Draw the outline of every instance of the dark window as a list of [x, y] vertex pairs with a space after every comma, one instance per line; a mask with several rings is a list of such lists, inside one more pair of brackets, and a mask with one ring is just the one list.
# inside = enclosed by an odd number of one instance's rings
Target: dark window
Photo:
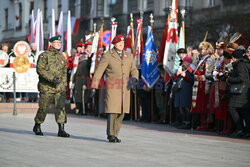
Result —
[[32, 11], [34, 8], [34, 2], [32, 2], [34, 1], [30, 2], [30, 12], [28, 13], [32, 13]]
[[18, 20], [19, 18], [18, 22], [19, 20], [18, 28], [21, 28], [22, 22], [22, 3], [19, 3], [19, 15], [18, 18], [19, 16]]
[[209, 0], [209, 7], [214, 7], [215, 5], [215, 0]]
[[58, 15], [60, 18], [60, 14], [62, 9], [62, 5], [61, 0], [58, 0]]
[[75, 15], [75, 1], [77, 0], [70, 0], [68, 1], [69, 5], [69, 9], [71, 12], [71, 16], [74, 17]]
[[48, 10], [47, 5], [47, 0], [44, 0], [44, 14], [43, 19], [46, 20], [47, 18], [47, 8]]
[[5, 11], [5, 30], [9, 29], [8, 28], [8, 8], [6, 8]]
[[80, 13], [81, 17], [86, 18], [88, 18], [90, 16], [91, 2], [90, 0], [82, 0], [81, 3], [81, 15]]

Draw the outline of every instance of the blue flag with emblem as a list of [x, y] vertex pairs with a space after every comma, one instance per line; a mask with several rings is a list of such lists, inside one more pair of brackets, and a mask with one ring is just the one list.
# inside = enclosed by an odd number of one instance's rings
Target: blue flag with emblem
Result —
[[157, 58], [158, 56], [154, 39], [151, 26], [148, 26], [148, 29], [147, 40], [146, 40], [144, 52], [142, 58], [141, 70], [142, 76], [143, 81], [146, 83], [147, 87], [152, 88], [157, 81], [159, 77], [160, 74], [158, 69], [157, 66]]

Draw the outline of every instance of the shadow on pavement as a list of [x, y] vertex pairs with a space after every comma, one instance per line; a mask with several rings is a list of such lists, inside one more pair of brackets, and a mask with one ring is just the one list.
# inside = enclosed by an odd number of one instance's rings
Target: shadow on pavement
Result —
[[[33, 131], [24, 130], [18, 129], [12, 129], [4, 128], [0, 128], [0, 132], [12, 133], [17, 134], [21, 134], [34, 135]], [[80, 136], [70, 135], [70, 138], [74, 139], [83, 140], [95, 141], [99, 142], [103, 142], [107, 143], [107, 140], [99, 139], [90, 137], [86, 137]], [[42, 132], [44, 133], [44, 137], [49, 136], [57, 137], [57, 133], [47, 132]], [[40, 137], [42, 137], [41, 135]]]

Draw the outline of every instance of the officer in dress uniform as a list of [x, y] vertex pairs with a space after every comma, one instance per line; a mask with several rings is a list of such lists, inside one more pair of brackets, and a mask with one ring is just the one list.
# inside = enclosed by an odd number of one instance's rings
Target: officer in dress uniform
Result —
[[[94, 75], [93, 80], [91, 86], [93, 88], [98, 89], [98, 85], [102, 76], [105, 70], [106, 76], [106, 80], [105, 111], [108, 115], [107, 126], [107, 134], [109, 142], [115, 143], [119, 143], [122, 141], [118, 137], [118, 133], [119, 133], [123, 118], [125, 113], [129, 113], [130, 103], [130, 87], [134, 88], [136, 82], [138, 78], [138, 71], [136, 67], [134, 62], [133, 55], [128, 52], [124, 51], [124, 36], [118, 35], [113, 39], [112, 44], [114, 44], [114, 48], [103, 55], [103, 59], [98, 66]], [[128, 78], [131, 76], [131, 79]]]
[[49, 107], [52, 101], [55, 105], [55, 117], [59, 127], [58, 136], [61, 137], [69, 137], [70, 135], [64, 131], [64, 125], [67, 121], [65, 108], [65, 104], [67, 80], [67, 67], [66, 61], [62, 54], [58, 53], [61, 47], [61, 36], [59, 35], [53, 37], [49, 39], [51, 45], [48, 51], [46, 51], [39, 56], [37, 66], [37, 72], [39, 76], [38, 90], [40, 91], [39, 108], [35, 117], [35, 125], [32, 131], [37, 135], [43, 135], [42, 130], [41, 132], [40, 124], [44, 122]]

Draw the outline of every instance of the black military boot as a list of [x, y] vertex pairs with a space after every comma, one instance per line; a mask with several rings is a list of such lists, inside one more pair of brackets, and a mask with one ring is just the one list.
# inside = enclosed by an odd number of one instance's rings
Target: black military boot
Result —
[[115, 143], [116, 141], [116, 137], [112, 135], [110, 137], [110, 135], [106, 138], [110, 141], [108, 142]]
[[36, 135], [44, 136], [43, 135], [43, 134], [40, 127], [40, 124], [35, 123], [34, 128], [33, 126], [33, 131], [35, 134]]
[[117, 143], [121, 143], [121, 139], [120, 139], [117, 137], [115, 137], [115, 139]]
[[70, 137], [70, 135], [64, 131], [64, 124], [58, 124], [59, 129], [58, 133], [58, 137]]

